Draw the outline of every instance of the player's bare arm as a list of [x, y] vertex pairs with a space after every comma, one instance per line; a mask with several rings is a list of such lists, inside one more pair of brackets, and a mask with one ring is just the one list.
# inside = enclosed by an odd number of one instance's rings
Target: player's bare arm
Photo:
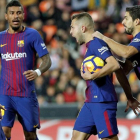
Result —
[[95, 73], [91, 74], [88, 70], [86, 66], [85, 67], [85, 72], [84, 74], [81, 70], [81, 76], [82, 76], [84, 80], [92, 80], [103, 77], [104, 76], [108, 75], [120, 68], [120, 65], [119, 64], [113, 56], [108, 57], [105, 61], [106, 61], [106, 65], [99, 71]]
[[129, 74], [129, 73], [133, 68], [131, 61], [130, 61], [126, 59], [125, 63], [121, 62], [119, 62], [125, 74], [125, 75]]
[[127, 106], [125, 110], [126, 113], [130, 107], [136, 115], [138, 115], [136, 111], [137, 110], [140, 114], [140, 109], [139, 111], [140, 107], [140, 103], [132, 96], [131, 91], [130, 85], [128, 81], [126, 76], [125, 75], [124, 71], [120, 68], [120, 69], [115, 72], [118, 80], [120, 84], [124, 90], [126, 96], [128, 100], [127, 102]]
[[100, 38], [101, 39], [107, 43], [110, 49], [114, 52], [119, 56], [123, 57], [124, 58], [129, 58], [134, 55], [138, 53], [138, 51], [135, 47], [131, 46], [121, 45], [123, 44], [118, 43], [111, 39], [107, 37], [100, 33], [100, 32], [97, 31], [92, 34], [94, 38], [95, 37]]
[[[48, 70], [50, 68], [51, 64], [51, 60], [49, 54], [44, 55], [42, 58], [41, 56], [42, 62], [39, 68], [38, 69], [40, 70], [41, 74]], [[26, 71], [22, 74], [26, 76], [27, 80], [29, 80], [30, 81], [35, 79], [39, 76], [37, 72], [35, 71], [37, 70], [30, 70]]]

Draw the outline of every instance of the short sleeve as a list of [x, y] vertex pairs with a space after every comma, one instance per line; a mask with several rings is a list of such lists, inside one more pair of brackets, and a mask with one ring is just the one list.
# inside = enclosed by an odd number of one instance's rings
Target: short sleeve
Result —
[[129, 45], [129, 46], [133, 46], [134, 47], [140, 52], [140, 34], [138, 34], [131, 42]]
[[105, 60], [109, 57], [112, 56], [112, 55], [109, 49], [107, 44], [103, 41], [96, 38], [95, 40], [91, 41], [91, 43], [89, 45], [90, 51], [92, 51], [92, 53], [96, 56], [100, 57], [101, 59]]
[[36, 30], [34, 30], [32, 36], [33, 34], [33, 47], [36, 51], [40, 58], [41, 57], [45, 55], [48, 54], [48, 51], [45, 44], [40, 35]]

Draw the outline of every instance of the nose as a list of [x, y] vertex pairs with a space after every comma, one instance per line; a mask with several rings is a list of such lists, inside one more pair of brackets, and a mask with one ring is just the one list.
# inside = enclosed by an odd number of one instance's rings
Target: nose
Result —
[[18, 18], [18, 14], [16, 13], [14, 13], [14, 18]]

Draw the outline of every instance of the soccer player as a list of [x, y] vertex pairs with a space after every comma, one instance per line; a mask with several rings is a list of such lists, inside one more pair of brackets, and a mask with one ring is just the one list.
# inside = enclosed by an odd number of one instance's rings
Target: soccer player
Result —
[[[73, 130], [72, 140], [87, 140], [90, 136], [92, 134], [96, 135], [96, 134], [103, 140], [118, 140], [117, 133], [118, 135], [118, 131], [116, 119], [117, 103], [117, 98], [114, 87], [112, 83], [112, 80], [110, 76], [112, 72], [116, 71], [116, 76], [117, 74], [118, 79], [122, 86], [123, 87], [128, 99], [130, 100], [130, 102], [134, 101], [136, 106], [137, 104], [138, 106], [138, 101], [134, 99], [133, 98], [131, 94], [131, 89], [127, 79], [125, 75], [121, 69], [120, 68], [119, 64], [113, 56], [108, 48], [107, 44], [103, 41], [97, 38], [93, 39], [92, 34], [94, 31], [94, 23], [91, 17], [88, 13], [84, 12], [83, 13], [77, 14], [72, 16], [71, 28], [70, 32], [72, 36], [76, 38], [77, 42], [81, 45], [81, 44], [86, 43], [87, 50], [85, 54], [85, 58], [89, 56], [93, 55], [97, 56], [101, 58], [105, 61], [105, 65], [100, 71], [93, 74], [92, 74], [88, 71], [86, 65], [85, 68], [85, 73], [81, 72], [81, 75], [86, 82], [87, 86], [86, 93], [86, 99], [84, 104], [76, 120]], [[134, 105], [132, 107], [136, 108]]]
[[[5, 113], [1, 122], [4, 132], [8, 140], [10, 140], [11, 136], [11, 130], [13, 126], [16, 115], [23, 128], [25, 137], [26, 140], [38, 140], [36, 132], [36, 128], [40, 128], [39, 112], [39, 108], [34, 84], [33, 80], [49, 69], [51, 65], [50, 57], [46, 47], [41, 37], [37, 31], [31, 28], [26, 27], [22, 25], [24, 18], [24, 13], [22, 5], [16, 0], [12, 0], [7, 4], [6, 8], [5, 19], [8, 21], [9, 27], [8, 29], [0, 33], [0, 45], [1, 63], [2, 67], [1, 72], [0, 91], [0, 101], [6, 109]], [[36, 52], [42, 60], [42, 62], [38, 69], [33, 70], [35, 63]]]
[[[92, 36], [97, 37], [101, 39], [105, 42], [106, 42], [113, 52], [115, 52], [117, 55], [126, 59], [125, 63], [121, 63], [122, 67], [126, 74], [128, 74], [134, 67], [134, 70], [139, 80], [140, 80], [140, 5], [138, 5], [131, 7], [127, 7], [126, 10], [124, 18], [122, 22], [125, 28], [125, 32], [128, 34], [133, 36], [134, 37], [133, 39], [128, 46], [120, 44], [109, 38], [96, 31], [96, 32], [92, 34], [94, 35]], [[140, 114], [140, 105], [135, 109], [137, 110], [133, 110], [136, 115], [137, 115], [139, 111]], [[127, 107], [125, 111], [127, 112], [127, 111], [129, 107]]]
[[[6, 140], [6, 138], [2, 129], [1, 122], [0, 123], [0, 140]], [[0, 107], [0, 122], [2, 118], [2, 115], [1, 110], [5, 110], [5, 109], [1, 104]]]

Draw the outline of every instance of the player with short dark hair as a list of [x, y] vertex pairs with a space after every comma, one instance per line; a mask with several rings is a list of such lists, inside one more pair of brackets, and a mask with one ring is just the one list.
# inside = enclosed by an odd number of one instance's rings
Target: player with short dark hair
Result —
[[[99, 71], [95, 73], [92, 74], [88, 71], [86, 66], [85, 65], [84, 74], [81, 70], [81, 75], [86, 82], [87, 86], [86, 93], [86, 99], [84, 104], [76, 120], [73, 130], [72, 140], [87, 140], [93, 133], [94, 135], [98, 134], [99, 138], [103, 140], [118, 140], [117, 136], [118, 132], [116, 117], [117, 105], [117, 98], [113, 83], [112, 82], [111, 74], [115, 71], [118, 79], [124, 90], [128, 99], [131, 101], [135, 101], [136, 105], [138, 105], [138, 101], [134, 99], [133, 98], [131, 94], [131, 89], [127, 79], [125, 75], [121, 69], [119, 64], [116, 60], [112, 55], [106, 43], [100, 39], [96, 38], [93, 39], [92, 34], [94, 31], [94, 23], [91, 17], [88, 13], [84, 12], [83, 13], [77, 14], [72, 16], [71, 28], [70, 32], [72, 36], [76, 38], [77, 42], [81, 45], [85, 43], [86, 43], [86, 47], [87, 49], [85, 54], [85, 58], [86, 58], [93, 55], [99, 57], [105, 62], [105, 66]], [[133, 107], [135, 108], [134, 104]]]
[[[23, 26], [22, 23], [24, 19], [24, 13], [23, 8], [19, 1], [13, 0], [7, 4], [6, 8], [5, 19], [8, 21], [9, 27], [8, 29], [0, 33], [0, 45], [1, 63], [2, 67], [1, 71], [0, 90], [1, 90], [0, 95], [0, 101], [4, 106], [7, 109], [4, 115], [1, 123], [5, 134], [8, 140], [10, 140], [11, 136], [11, 130], [13, 126], [16, 115], [18, 116], [18, 120], [22, 125], [24, 132], [26, 140], [38, 140], [36, 132], [36, 128], [40, 128], [39, 111], [39, 107], [37, 99], [36, 94], [35, 88], [33, 80], [49, 69], [51, 65], [50, 57], [46, 47], [39, 33], [34, 29]], [[42, 62], [38, 69], [34, 70], [33, 69], [35, 65], [36, 53], [41, 58]]]
[[[94, 35], [92, 36], [97, 37], [101, 39], [106, 42], [111, 50], [119, 56], [124, 58], [126, 59], [124, 63], [119, 62], [122, 66], [125, 73], [128, 74], [134, 67], [134, 70], [139, 80], [140, 80], [140, 45], [140, 5], [134, 5], [136, 6], [128, 7], [127, 6], [126, 10], [124, 18], [122, 22], [125, 28], [125, 32], [128, 34], [130, 34], [134, 37], [128, 46], [120, 44], [96, 31], [96, 32], [92, 34]], [[140, 107], [139, 105], [136, 109], [136, 110], [133, 110], [135, 114], [136, 114], [140, 113]], [[126, 110], [127, 111], [129, 107], [129, 105]], [[132, 104], [130, 103], [128, 102], [128, 104]], [[137, 112], [135, 111], [137, 110]]]

